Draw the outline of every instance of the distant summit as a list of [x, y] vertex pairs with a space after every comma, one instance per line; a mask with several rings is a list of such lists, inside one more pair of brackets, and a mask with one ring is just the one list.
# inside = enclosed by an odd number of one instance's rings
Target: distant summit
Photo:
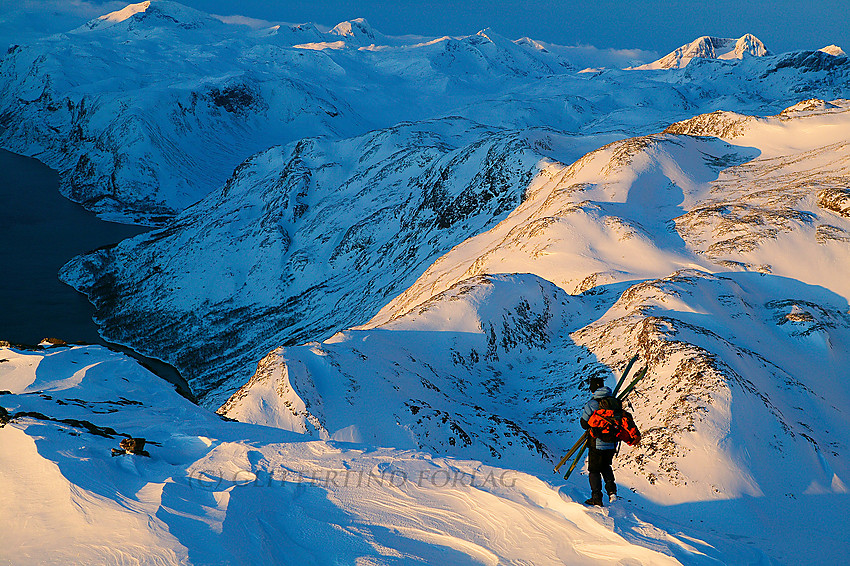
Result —
[[352, 20], [339, 23], [330, 31], [330, 34], [339, 36], [343, 38], [349, 38], [360, 42], [369, 43], [374, 43], [378, 34], [375, 31], [364, 18], [357, 18]]
[[820, 49], [819, 51], [835, 56], [846, 56], [846, 54], [841, 47], [833, 44]]
[[206, 13], [170, 0], [147, 0], [143, 2], [128, 5], [122, 9], [108, 13], [90, 21], [73, 31], [77, 33], [91, 31], [100, 31], [109, 28], [128, 30], [135, 30], [155, 28], [166, 25], [186, 30], [200, 29], [210, 25], [220, 26], [222, 22]]
[[741, 59], [746, 55], [762, 57], [770, 54], [764, 44], [757, 38], [751, 34], [747, 34], [738, 39], [703, 36], [698, 38], [692, 42], [684, 45], [656, 61], [633, 68], [639, 70], [670, 69], [686, 67], [693, 58], [720, 59], [724, 60]]

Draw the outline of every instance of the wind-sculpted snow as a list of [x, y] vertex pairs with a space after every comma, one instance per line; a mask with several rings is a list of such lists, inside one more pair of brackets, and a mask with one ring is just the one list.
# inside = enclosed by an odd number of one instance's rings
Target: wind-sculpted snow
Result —
[[[51, 563], [220, 564], [575, 564], [624, 563], [663, 565], [688, 564], [705, 558], [734, 565], [768, 560], [764, 553], [702, 529], [659, 518], [638, 506], [625, 507], [606, 516], [573, 501], [578, 495], [519, 471], [422, 452], [314, 439], [266, 427], [226, 421], [178, 396], [168, 385], [126, 357], [96, 346], [30, 351], [0, 347], [0, 414], [11, 417], [0, 420], [0, 467], [5, 515], [0, 537], [3, 561], [13, 564]], [[148, 457], [131, 455], [109, 456], [125, 436], [146, 438]]]
[[758, 114], [775, 112], [798, 101], [804, 93], [826, 99], [850, 96], [847, 58], [816, 51], [722, 61], [695, 59], [684, 70], [642, 71], [609, 70], [582, 74], [554, 45], [550, 50], [527, 37], [513, 42], [487, 30], [464, 37], [418, 38], [385, 36], [361, 19], [341, 23], [326, 34], [311, 24], [255, 30], [164, 0], [137, 4], [70, 31], [11, 48], [0, 61], [0, 145], [36, 157], [61, 172], [62, 193], [107, 217], [159, 225], [225, 182], [235, 166], [258, 151], [310, 136], [349, 137], [402, 122], [458, 115], [498, 128], [549, 127], [577, 133], [615, 132], [618, 136], [647, 134], [695, 114], [723, 109]]

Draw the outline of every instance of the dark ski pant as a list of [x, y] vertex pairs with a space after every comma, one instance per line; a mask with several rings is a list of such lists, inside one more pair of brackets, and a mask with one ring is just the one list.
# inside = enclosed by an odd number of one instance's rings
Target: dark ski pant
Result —
[[617, 490], [614, 476], [612, 468], [612, 463], [615, 453], [615, 449], [603, 450], [599, 450], [592, 446], [588, 446], [588, 465], [589, 481], [592, 493], [602, 495], [602, 481], [604, 478], [606, 494], [615, 494]]

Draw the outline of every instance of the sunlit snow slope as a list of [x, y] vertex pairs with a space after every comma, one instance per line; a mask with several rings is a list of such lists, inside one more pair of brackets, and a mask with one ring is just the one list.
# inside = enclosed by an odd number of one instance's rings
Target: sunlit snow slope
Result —
[[816, 493], [845, 494], [850, 471], [847, 462], [850, 392], [844, 377], [850, 343], [847, 188], [850, 105], [845, 101], [808, 101], [767, 119], [719, 112], [674, 125], [666, 133], [614, 142], [567, 166], [551, 162], [533, 181], [523, 203], [495, 227], [460, 244], [434, 263], [407, 291], [389, 303], [368, 325], [348, 330], [320, 343], [276, 350], [261, 362], [256, 375], [221, 408], [227, 416], [312, 434], [475, 457], [544, 474], [550, 457], [564, 452], [580, 432], [577, 421], [587, 375], [608, 375], [638, 352], [651, 371], [631, 401], [645, 438], [640, 447], [624, 451], [617, 464], [626, 484], [654, 501], [679, 504], [753, 497], [790, 498]]

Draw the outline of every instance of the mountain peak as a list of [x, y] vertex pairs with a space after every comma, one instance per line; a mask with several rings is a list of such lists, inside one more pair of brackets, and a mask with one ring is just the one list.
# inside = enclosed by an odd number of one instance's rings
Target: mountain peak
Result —
[[116, 24], [122, 22], [139, 13], [144, 12], [150, 7], [150, 0], [134, 4], [129, 4], [122, 9], [105, 14], [89, 22], [84, 26], [90, 29], [102, 29]]
[[725, 60], [742, 59], [746, 56], [765, 56], [770, 54], [763, 42], [753, 35], [748, 33], [737, 39], [708, 36], [701, 36], [690, 43], [682, 46], [658, 60], [635, 68], [641, 70], [663, 69], [684, 68], [693, 58], [718, 59]]
[[103, 30], [121, 24], [128, 26], [130, 30], [135, 26], [140, 24], [144, 26], [175, 25], [185, 29], [199, 28], [214, 22], [218, 25], [218, 20], [203, 12], [171, 0], [147, 0], [143, 2], [128, 5], [123, 9], [108, 13], [90, 21], [75, 31], [84, 31]]
[[835, 56], [846, 56], [846, 54], [841, 47], [836, 45], [832, 44], [827, 46], [820, 49], [819, 51]]
[[374, 40], [376, 36], [373, 29], [365, 18], [356, 18], [352, 20], [341, 22], [334, 27], [329, 33], [343, 37], [348, 37], [356, 39], [367, 39]]

